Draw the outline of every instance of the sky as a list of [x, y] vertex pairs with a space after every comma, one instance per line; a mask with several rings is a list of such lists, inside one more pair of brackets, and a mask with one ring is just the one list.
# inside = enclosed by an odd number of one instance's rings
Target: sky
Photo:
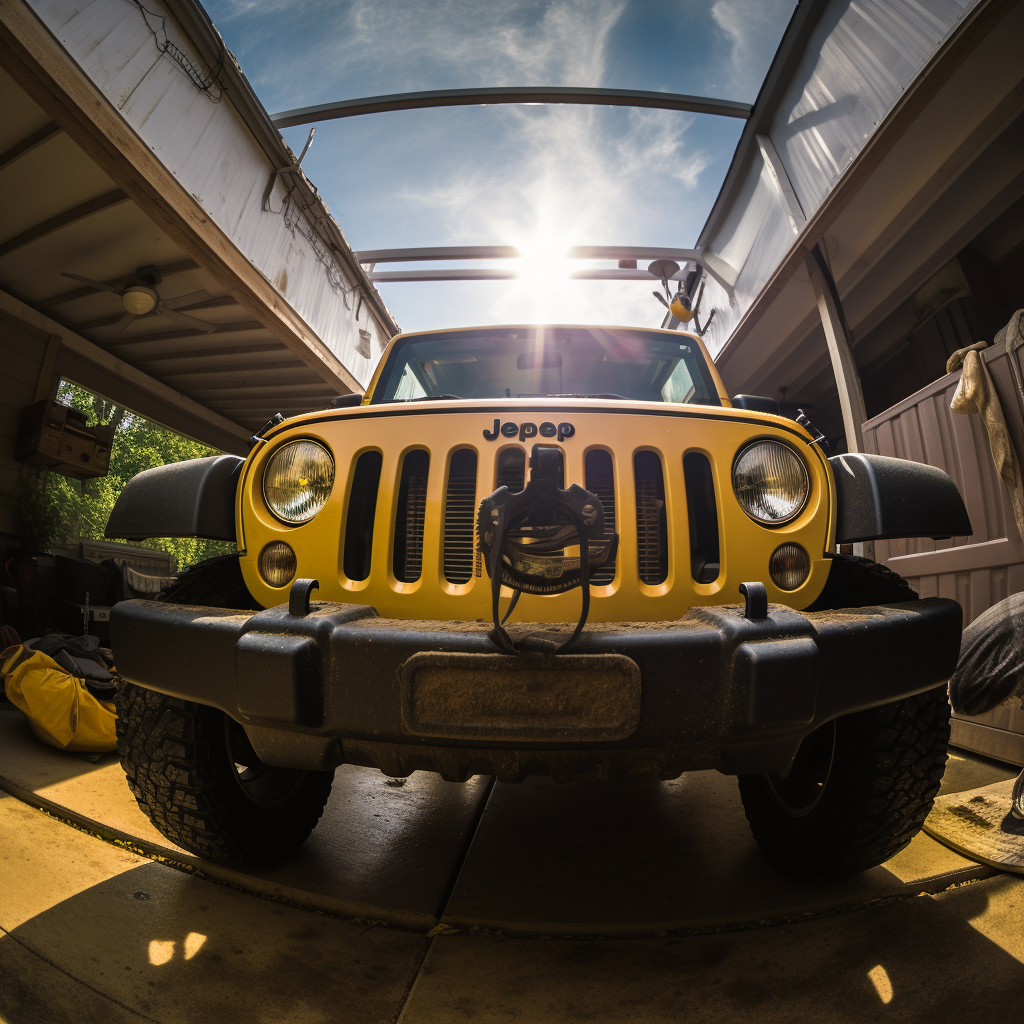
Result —
[[[379, 113], [320, 123], [303, 165], [354, 249], [457, 245], [518, 244], [526, 254], [518, 281], [381, 284], [380, 292], [402, 330], [523, 322], [589, 323], [658, 326], [664, 310], [650, 294], [656, 282], [569, 281], [568, 271], [589, 265], [563, 256], [572, 244], [694, 246], [728, 168], [744, 122], [739, 119], [654, 109], [560, 105], [493, 105]], [[552, 85], [669, 91], [753, 103], [795, 6], [795, 0], [206, 0], [207, 10], [269, 113], [338, 100], [418, 90], [523, 85]], [[285, 140], [298, 154], [307, 138], [308, 127], [285, 129]]]

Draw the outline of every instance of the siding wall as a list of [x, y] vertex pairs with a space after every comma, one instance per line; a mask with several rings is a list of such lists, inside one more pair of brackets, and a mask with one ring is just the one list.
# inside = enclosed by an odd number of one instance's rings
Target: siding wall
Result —
[[14, 454], [22, 410], [34, 401], [48, 338], [8, 319], [0, 312], [0, 365], [3, 369], [2, 385], [0, 389], [0, 536], [15, 534], [14, 516], [15, 504], [14, 492], [21, 473], [22, 464], [15, 459]]
[[[959, 370], [943, 377], [863, 425], [866, 451], [917, 461], [940, 467], [954, 479], [967, 505], [975, 535], [943, 541], [916, 539], [875, 542], [875, 557], [906, 578], [922, 597], [940, 596], [957, 600], [964, 609], [965, 626], [1008, 595], [1024, 591], [1024, 543], [1018, 535], [1008, 494], [991, 459], [986, 431], [979, 417], [951, 413], [949, 406], [961, 374]], [[1024, 711], [1001, 706], [983, 716], [957, 716], [953, 738], [962, 746], [1024, 765]], [[1024, 454], [1024, 344], [1007, 354], [1005, 340], [984, 351], [983, 357], [990, 370], [1017, 453]]]
[[[265, 209], [262, 200], [273, 166], [228, 96], [199, 91], [180, 66], [157, 48], [164, 34], [201, 70], [206, 67], [162, 0], [146, 0], [151, 23], [160, 26], [156, 36], [137, 5], [129, 0], [26, 0], [34, 12], [165, 167], [172, 172], [214, 222], [365, 387], [390, 335], [321, 242], [304, 215], [288, 197], [285, 183], [278, 176]], [[359, 329], [369, 330], [372, 340], [368, 353], [360, 340]]]
[[[910, 85], [978, 0], [829, 0], [764, 134], [770, 139], [794, 189], [803, 216], [795, 225], [771, 172], [759, 154], [753, 157], [722, 214], [713, 213], [699, 240], [699, 247], [720, 255], [738, 273], [735, 287], [730, 290], [713, 280], [707, 280], [704, 309], [716, 309], [716, 318], [704, 339], [713, 356], [721, 350], [773, 272], [792, 247], [801, 227], [819, 208]], [[957, 125], [950, 125], [942, 141], [955, 149]], [[902, 196], [889, 196], [897, 213]]]

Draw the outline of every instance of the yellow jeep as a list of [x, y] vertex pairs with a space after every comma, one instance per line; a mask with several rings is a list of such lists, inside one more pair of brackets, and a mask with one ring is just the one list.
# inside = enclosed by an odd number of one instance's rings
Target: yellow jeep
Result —
[[424, 769], [458, 781], [480, 773], [515, 782], [529, 775], [673, 778], [702, 768], [737, 775], [750, 826], [766, 854], [786, 871], [822, 877], [872, 867], [903, 847], [920, 828], [941, 779], [949, 731], [945, 683], [957, 660], [962, 610], [950, 599], [920, 599], [898, 575], [866, 559], [837, 553], [837, 545], [890, 537], [966, 535], [972, 532], [962, 500], [948, 476], [921, 464], [860, 454], [828, 456], [824, 440], [805, 418], [784, 418], [770, 399], [728, 395], [699, 336], [678, 331], [551, 325], [472, 328], [400, 335], [390, 343], [365, 395], [345, 396], [323, 411], [273, 420], [255, 436], [247, 459], [227, 455], [145, 471], [128, 484], [110, 517], [109, 537], [194, 536], [234, 540], [239, 554], [193, 566], [157, 601], [126, 601], [114, 607], [111, 625], [121, 683], [118, 706], [121, 759], [138, 802], [168, 839], [204, 857], [263, 863], [278, 859], [304, 841], [320, 816], [337, 765], [353, 762], [400, 778]]

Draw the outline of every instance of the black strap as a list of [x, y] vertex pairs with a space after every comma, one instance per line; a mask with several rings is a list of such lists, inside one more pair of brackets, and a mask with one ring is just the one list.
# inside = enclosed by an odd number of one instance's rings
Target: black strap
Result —
[[[502, 550], [506, 533], [514, 524], [510, 521], [505, 523], [505, 510], [501, 509], [499, 523], [494, 525], [488, 566], [491, 579], [492, 599], [492, 618], [494, 626], [492, 637], [498, 646], [510, 653], [516, 654], [520, 651], [504, 627], [517, 603], [522, 591], [515, 588], [511, 602], [504, 617], [500, 618], [500, 593], [503, 582]], [[582, 592], [581, 613], [574, 631], [567, 640], [558, 646], [554, 653], [560, 653], [577, 639], [585, 626], [589, 614], [590, 602], [589, 579], [590, 570], [589, 557], [589, 539], [583, 518], [575, 508], [563, 506], [558, 509], [558, 514], [566, 515], [577, 536], [580, 550], [580, 587]], [[522, 514], [517, 520], [526, 517]]]

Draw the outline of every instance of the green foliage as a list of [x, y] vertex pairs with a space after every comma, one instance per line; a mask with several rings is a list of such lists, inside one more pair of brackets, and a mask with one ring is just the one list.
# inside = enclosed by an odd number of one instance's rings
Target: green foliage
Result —
[[[115, 428], [108, 476], [81, 482], [50, 472], [42, 486], [36, 477], [23, 479], [18, 504], [20, 516], [19, 531], [27, 548], [38, 552], [82, 539], [103, 540], [107, 520], [117, 498], [129, 480], [143, 470], [180, 461], [214, 455], [217, 451], [136, 415], [69, 382], [62, 380], [57, 400], [86, 413], [89, 425], [114, 424]], [[157, 538], [140, 542], [142, 546], [168, 552], [174, 557], [179, 570], [203, 559], [235, 550], [231, 543], [190, 538]]]

